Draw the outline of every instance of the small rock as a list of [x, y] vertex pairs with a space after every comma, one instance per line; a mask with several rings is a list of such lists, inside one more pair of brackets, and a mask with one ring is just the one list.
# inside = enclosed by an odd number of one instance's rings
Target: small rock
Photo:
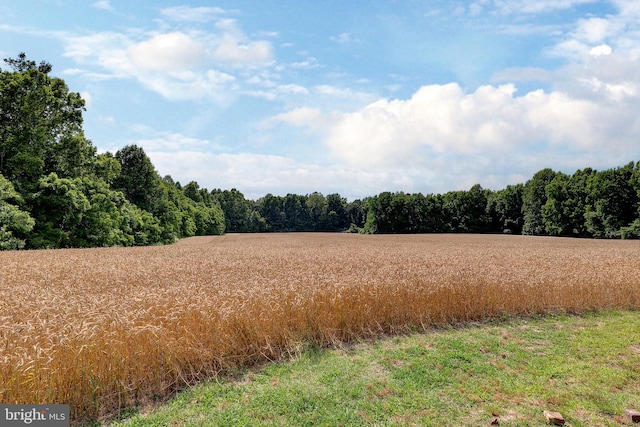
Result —
[[556, 425], [560, 425], [561, 426], [565, 424], [565, 421], [562, 415], [558, 412], [544, 411], [544, 414], [548, 424]]
[[635, 423], [640, 423], [640, 412], [635, 410], [627, 409], [625, 412], [625, 414], [629, 420]]
[[499, 425], [499, 422], [498, 417], [494, 417], [491, 422], [490, 424], [493, 425]]

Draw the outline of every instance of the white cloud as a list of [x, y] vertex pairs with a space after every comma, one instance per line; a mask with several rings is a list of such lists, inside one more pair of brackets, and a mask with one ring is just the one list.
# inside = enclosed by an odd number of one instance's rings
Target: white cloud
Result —
[[71, 36], [65, 38], [65, 49], [64, 56], [69, 57], [81, 64], [89, 66], [94, 66], [96, 65], [105, 69], [111, 73], [111, 77], [122, 78], [130, 76], [134, 74], [134, 67], [127, 55], [126, 48], [133, 43], [126, 35], [112, 32], [102, 32], [86, 36], [81, 36], [77, 37]]
[[74, 75], [84, 74], [85, 72], [85, 70], [77, 68], [69, 68], [62, 71], [62, 74], [67, 75], [73, 76]]
[[198, 66], [205, 62], [207, 54], [204, 46], [188, 35], [181, 32], [170, 32], [172, 33], [159, 34], [141, 42], [128, 47], [127, 52], [132, 62], [137, 68], [145, 70], [181, 70], [190, 69]]
[[93, 3], [93, 7], [104, 10], [109, 11], [113, 11], [113, 7], [111, 5], [109, 0], [98, 0]]
[[561, 42], [552, 47], [547, 49], [547, 53], [552, 56], [568, 59], [572, 62], [579, 62], [589, 55], [591, 48], [588, 44], [576, 39], [570, 39]]
[[610, 2], [617, 8], [617, 13], [581, 19], [576, 22], [572, 30], [566, 33], [557, 44], [549, 50], [552, 54], [563, 57], [576, 62], [580, 62], [593, 53], [602, 53], [600, 46], [608, 46], [614, 52], [627, 55], [631, 58], [636, 58], [640, 56], [640, 3], [636, 1], [614, 0]]
[[348, 88], [337, 87], [332, 85], [328, 85], [318, 85], [313, 88], [313, 92], [319, 95], [329, 98], [347, 100], [351, 102], [356, 102], [361, 103], [366, 102], [370, 102], [375, 98], [371, 93], [358, 91]]
[[230, 65], [235, 65], [239, 66], [248, 65], [267, 65], [273, 62], [273, 57], [272, 46], [270, 42], [263, 40], [251, 41], [239, 30], [235, 21], [230, 19], [225, 19], [218, 22], [216, 25], [222, 31], [222, 35], [213, 53], [214, 57]]
[[273, 79], [271, 79], [266, 75], [263, 76], [255, 75], [245, 81], [250, 85], [259, 87], [262, 89], [254, 89], [244, 90], [242, 93], [249, 96], [263, 98], [272, 101], [281, 97], [306, 95], [309, 94], [309, 90], [303, 86], [295, 84], [279, 84], [278, 81], [279, 77], [275, 75]]
[[532, 67], [517, 67], [513, 68], [508, 68], [497, 73], [493, 76], [492, 80], [496, 82], [508, 82], [531, 81], [538, 81], [547, 82], [553, 80], [553, 73], [544, 69]]
[[362, 170], [347, 168], [342, 165], [322, 165], [297, 161], [289, 157], [251, 153], [219, 154], [185, 150], [178, 152], [145, 150], [161, 176], [171, 175], [173, 179], [184, 184], [190, 181], [197, 181], [202, 188], [212, 189], [217, 188], [229, 189], [238, 188], [247, 198], [257, 199], [267, 194], [286, 195], [287, 193], [306, 194], [316, 191], [322, 191], [326, 194], [338, 191], [342, 196], [354, 199], [377, 194], [380, 188], [390, 188], [400, 186], [403, 181], [412, 181], [406, 171], [399, 171], [392, 173], [388, 171]]
[[300, 107], [277, 115], [267, 120], [264, 125], [266, 128], [280, 123], [298, 127], [307, 127], [319, 130], [327, 128], [331, 125], [333, 115], [324, 114], [320, 109], [307, 107]]
[[352, 42], [352, 39], [350, 33], [346, 32], [344, 32], [340, 34], [339, 35], [330, 37], [330, 41], [331, 40], [337, 43], [344, 44]]
[[227, 94], [232, 92], [231, 83], [235, 81], [235, 77], [225, 73], [214, 70], [208, 70], [204, 74], [191, 72], [173, 73], [169, 75], [159, 74], [152, 74], [146, 75], [141, 79], [143, 84], [151, 90], [170, 100], [180, 100], [199, 99], [206, 98], [210, 100], [218, 100], [222, 102]]
[[283, 85], [278, 85], [277, 88], [278, 92], [288, 94], [292, 94], [305, 95], [309, 93], [309, 91], [304, 87], [300, 85], [294, 84], [287, 84]]
[[[179, 133], [165, 132], [151, 132], [155, 134], [155, 137], [136, 140], [135, 144], [143, 147], [145, 151], [154, 152], [186, 151], [203, 153], [205, 150], [218, 149], [218, 145], [207, 140], [189, 137], [183, 135]], [[143, 127], [146, 133], [151, 131]]]
[[577, 38], [590, 43], [600, 43], [615, 32], [616, 32], [615, 24], [609, 19], [597, 17], [598, 18], [592, 18], [581, 20], [577, 23], [576, 36]]
[[[626, 153], [632, 153], [637, 144], [637, 133], [640, 129], [640, 120], [628, 111], [628, 105], [616, 105], [614, 96], [607, 105], [585, 99], [573, 98], [562, 92], [547, 92], [536, 90], [519, 97], [515, 96], [515, 87], [511, 85], [479, 87], [474, 93], [465, 93], [456, 83], [444, 85], [431, 85], [420, 88], [409, 100], [379, 100], [360, 110], [342, 115], [330, 130], [325, 142], [336, 158], [353, 167], [378, 168], [416, 167], [431, 168], [435, 158], [454, 158], [462, 173], [484, 163], [490, 169], [500, 163], [508, 169], [512, 168], [505, 159], [532, 163], [532, 157], [540, 156], [541, 164], [552, 164], [569, 153], [575, 156], [597, 153], [602, 158], [618, 159]], [[611, 135], [616, 135], [615, 149], [605, 143], [611, 140]], [[556, 154], [545, 154], [550, 146]], [[620, 123], [626, 123], [624, 128], [620, 129]]]
[[90, 93], [86, 91], [84, 91], [80, 93], [80, 94], [82, 98], [85, 102], [85, 107], [89, 108], [91, 106], [92, 102], [92, 97]]
[[315, 57], [314, 57], [309, 56], [311, 57], [309, 57], [303, 61], [295, 62], [288, 64], [289, 67], [295, 69], [309, 70], [311, 69], [318, 68], [320, 65], [318, 61]]
[[631, 18], [640, 16], [640, 3], [636, 0], [612, 0], [612, 2], [619, 10], [621, 15], [631, 17]]
[[[149, 89], [171, 100], [196, 99], [206, 97], [219, 99], [229, 90], [228, 85], [236, 79], [232, 75], [213, 69], [199, 69], [198, 65], [204, 65], [204, 50], [199, 43], [183, 33], [171, 33], [153, 36], [136, 44], [127, 35], [115, 33], [98, 33], [91, 36], [68, 38], [65, 54], [80, 63], [90, 66], [100, 66], [111, 73], [111, 78], [134, 78]], [[85, 75], [103, 79], [109, 76], [86, 73]]]
[[[254, 72], [255, 68], [265, 66], [272, 61], [271, 45], [265, 41], [250, 41], [232, 20], [221, 20], [218, 25], [220, 32], [214, 35], [200, 32], [188, 33], [178, 31], [144, 34], [134, 31], [127, 33], [103, 32], [81, 37], [65, 36], [65, 56], [72, 58], [78, 63], [85, 65], [87, 69], [74, 68], [72, 72], [99, 79], [112, 78], [134, 78], [151, 90], [170, 100], [179, 100], [209, 98], [221, 100], [235, 95], [237, 78], [233, 74], [240, 71]], [[282, 91], [301, 92], [301, 87], [291, 85], [282, 87]], [[108, 74], [88, 70], [97, 66], [107, 70]]]
[[613, 52], [612, 51], [611, 47], [605, 44], [603, 44], [592, 48], [588, 53], [592, 56], [596, 56], [609, 55]]
[[495, 0], [494, 4], [498, 11], [505, 14], [531, 14], [548, 13], [560, 10], [569, 9], [575, 6], [583, 4], [595, 3], [600, 0], [538, 0], [534, 1], [528, 0]]
[[170, 20], [181, 22], [192, 22], [205, 23], [216, 19], [225, 13], [224, 9], [217, 7], [200, 7], [178, 6], [176, 7], [170, 7], [161, 10], [161, 15]]

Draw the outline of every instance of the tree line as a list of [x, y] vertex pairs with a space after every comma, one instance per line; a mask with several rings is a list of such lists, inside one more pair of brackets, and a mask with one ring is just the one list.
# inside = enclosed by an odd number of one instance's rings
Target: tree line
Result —
[[381, 233], [416, 233], [439, 232], [505, 233], [533, 235], [604, 238], [640, 238], [640, 162], [630, 162], [626, 166], [600, 171], [589, 168], [576, 171], [572, 176], [546, 168], [538, 172], [524, 184], [510, 185], [499, 191], [486, 190], [477, 184], [467, 191], [457, 191], [433, 195], [394, 193], [382, 193], [368, 200], [367, 220], [364, 226], [364, 232]]
[[84, 247], [146, 245], [170, 243], [184, 237], [232, 232], [343, 231], [365, 233], [500, 233], [607, 238], [640, 238], [640, 162], [602, 171], [587, 168], [570, 175], [548, 169], [541, 170], [524, 184], [511, 185], [499, 191], [484, 189], [477, 183], [467, 191], [454, 191], [443, 194], [416, 194], [384, 192], [374, 196], [349, 202], [338, 194], [267, 195], [255, 201], [246, 199], [238, 190], [204, 189], [193, 181], [183, 186], [169, 176], [161, 177], [142, 148], [135, 145], [126, 146], [115, 153], [99, 153], [82, 130], [84, 102], [78, 93], [71, 92], [62, 79], [50, 76], [52, 66], [44, 61], [37, 65], [22, 53], [17, 58], [4, 60], [9, 70], [0, 69], [0, 249]]
[[572, 176], [546, 168], [538, 172], [524, 184], [510, 185], [501, 190], [493, 191], [476, 184], [467, 191], [453, 191], [442, 194], [430, 194], [395, 192], [384, 192], [375, 196], [349, 202], [338, 194], [323, 195], [319, 193], [304, 196], [292, 194], [281, 196], [268, 195], [255, 201], [248, 200], [237, 190], [213, 190], [214, 197], [218, 200], [224, 213], [226, 230], [230, 232], [343, 231], [371, 234], [378, 233], [501, 233], [535, 235], [604, 238], [640, 238], [640, 162], [630, 162], [626, 166], [600, 171], [589, 168], [576, 171]]

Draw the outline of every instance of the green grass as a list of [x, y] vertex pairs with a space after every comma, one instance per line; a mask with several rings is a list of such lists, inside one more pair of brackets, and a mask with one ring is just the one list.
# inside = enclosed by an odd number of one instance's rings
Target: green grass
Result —
[[501, 426], [545, 426], [544, 409], [562, 413], [569, 426], [619, 426], [632, 423], [624, 419], [624, 409], [640, 409], [640, 311], [567, 316], [556, 316], [527, 319], [505, 319], [359, 343], [339, 349], [326, 350], [310, 348], [291, 361], [276, 362], [186, 390], [164, 405], [112, 424], [116, 426], [428, 426], [488, 426], [496, 416]]

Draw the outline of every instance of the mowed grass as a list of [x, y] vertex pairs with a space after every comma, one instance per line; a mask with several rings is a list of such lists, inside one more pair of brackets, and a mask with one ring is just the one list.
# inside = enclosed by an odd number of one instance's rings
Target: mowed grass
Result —
[[544, 410], [560, 412], [569, 426], [591, 427], [633, 425], [625, 416], [625, 409], [640, 407], [640, 311], [629, 312], [611, 312], [578, 316], [553, 316], [482, 322], [359, 343], [332, 350], [308, 349], [289, 362], [272, 363], [194, 387], [180, 394], [167, 404], [120, 422], [112, 423], [114, 427], [178, 426], [489, 426], [494, 419], [502, 426], [545, 426]]
[[123, 409], [160, 400], [189, 385], [263, 362], [293, 356], [309, 345], [319, 348], [389, 334], [502, 317], [555, 313], [579, 313], [616, 309], [637, 309], [640, 305], [640, 247], [637, 241], [607, 241], [511, 236], [439, 235], [401, 236], [366, 236], [343, 234], [276, 234], [268, 235], [235, 235], [189, 239], [175, 245], [160, 247], [14, 252], [0, 252], [0, 403], [70, 403], [72, 417], [77, 422], [116, 415]]

